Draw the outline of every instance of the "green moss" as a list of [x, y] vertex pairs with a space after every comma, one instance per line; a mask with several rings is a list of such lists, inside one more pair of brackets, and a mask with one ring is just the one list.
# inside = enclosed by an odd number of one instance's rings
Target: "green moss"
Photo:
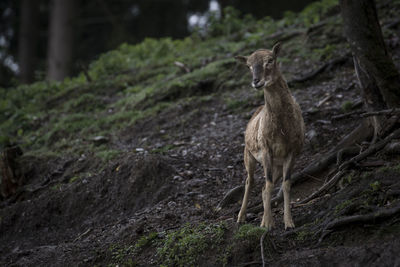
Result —
[[147, 235], [143, 236], [135, 243], [134, 248], [134, 253], [136, 254], [138, 253], [144, 248], [151, 245], [159, 236], [160, 235], [156, 232], [151, 232]]
[[302, 241], [306, 240], [306, 239], [309, 234], [309, 232], [305, 231], [300, 231], [296, 233], [296, 235], [295, 239], [298, 241]]
[[348, 112], [352, 110], [353, 109], [353, 105], [354, 105], [352, 101], [346, 101], [342, 103], [341, 108], [343, 112]]
[[336, 206], [334, 212], [335, 215], [340, 213], [340, 212], [346, 208], [350, 205], [352, 204], [353, 200], [346, 200]]
[[157, 253], [160, 259], [161, 266], [194, 266], [198, 265], [199, 261], [204, 258], [204, 252], [207, 250], [220, 250], [226, 228], [225, 224], [215, 224], [211, 225], [201, 224], [197, 226], [193, 226], [188, 224], [178, 230], [168, 233], [160, 243], [162, 245], [158, 248]]
[[373, 191], [379, 191], [381, 189], [381, 185], [379, 181], [375, 181], [371, 183], [370, 182], [370, 186], [372, 190]]
[[385, 166], [378, 169], [378, 173], [385, 173], [390, 172], [392, 172], [390, 171], [399, 173], [400, 171], [400, 164], [396, 164], [398, 165], [390, 166]]
[[76, 175], [74, 176], [69, 179], [69, 183], [73, 183], [79, 179], [81, 178], [77, 175]]
[[266, 228], [254, 226], [250, 224], [245, 224], [241, 226], [240, 226], [239, 230], [235, 233], [234, 238], [236, 240], [240, 241], [244, 241], [253, 242], [259, 240], [264, 232], [268, 231], [267, 230]]

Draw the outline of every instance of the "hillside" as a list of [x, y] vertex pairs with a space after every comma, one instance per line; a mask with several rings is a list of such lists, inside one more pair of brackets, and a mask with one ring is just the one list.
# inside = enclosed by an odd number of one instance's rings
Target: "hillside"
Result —
[[[182, 40], [162, 39], [148, 39], [137, 45], [122, 44], [118, 49], [102, 55], [79, 75], [61, 82], [43, 82], [0, 90], [0, 146], [3, 150], [7, 144], [18, 145], [24, 153], [18, 160], [23, 184], [13, 196], [0, 199], [0, 266], [11, 266], [255, 266], [261, 266], [260, 239], [266, 231], [259, 227], [261, 216], [257, 207], [261, 200], [262, 168], [257, 168], [256, 185], [250, 201], [247, 225], [235, 225], [237, 213], [240, 207], [236, 197], [218, 212], [216, 208], [226, 193], [244, 183], [246, 173], [243, 165], [244, 129], [253, 112], [263, 103], [262, 94], [250, 88], [251, 77], [248, 70], [234, 60], [234, 55], [247, 55], [259, 48], [270, 48], [279, 40], [283, 45], [279, 60], [282, 72], [303, 112], [306, 128], [306, 144], [295, 166], [295, 173], [321, 159], [361, 122], [359, 117], [331, 120], [332, 116], [363, 110], [362, 93], [357, 83], [350, 51], [342, 32], [342, 24], [336, 0], [325, 0], [310, 5], [297, 15], [288, 11], [282, 20], [267, 18], [258, 21], [249, 16], [240, 17], [238, 11], [228, 8], [222, 21], [215, 21], [210, 24], [207, 33], [197, 32]], [[311, 201], [299, 204], [334, 175], [336, 166], [334, 162], [316, 175], [310, 175], [292, 187], [294, 230], [284, 232], [282, 204], [273, 209], [276, 226], [263, 240], [265, 263], [276, 266], [348, 265], [398, 266], [400, 249], [399, 232], [400, 161], [400, 155], [381, 150], [348, 169], [337, 184]], [[400, 69], [400, 26], [398, 22], [400, 2], [379, 0], [377, 4], [385, 41], [396, 65]], [[330, 224], [338, 220], [364, 214], [363, 219]], [[367, 147], [364, 142], [357, 153]], [[343, 161], [352, 155], [344, 155]], [[367, 216], [376, 214], [376, 219]]]

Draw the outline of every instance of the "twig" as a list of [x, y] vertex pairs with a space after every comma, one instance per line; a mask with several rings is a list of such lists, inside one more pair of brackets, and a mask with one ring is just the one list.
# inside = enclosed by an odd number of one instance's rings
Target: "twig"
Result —
[[260, 240], [261, 252], [262, 262], [262, 266], [265, 267], [265, 263], [264, 250], [264, 244], [263, 246], [264, 240], [268, 232], [266, 230], [261, 237]]
[[327, 96], [317, 103], [316, 107], [320, 107], [321, 106], [326, 102], [331, 99], [332, 95], [328, 94], [330, 95]]
[[85, 236], [93, 230], [94, 229], [90, 228], [88, 229], [83, 233], [78, 236], [73, 242], [75, 242], [79, 240], [83, 237]]

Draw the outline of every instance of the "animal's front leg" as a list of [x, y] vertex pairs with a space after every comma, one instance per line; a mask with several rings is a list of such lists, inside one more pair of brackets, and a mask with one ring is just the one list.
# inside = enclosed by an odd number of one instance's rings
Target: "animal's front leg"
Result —
[[293, 162], [292, 155], [285, 160], [283, 167], [283, 184], [282, 182], [284, 201], [284, 217], [285, 229], [290, 228], [294, 228], [295, 226], [292, 218], [290, 206], [290, 198], [291, 180], [290, 182], [291, 171], [293, 166], [294, 160]]
[[269, 230], [272, 229], [273, 225], [274, 225], [271, 207], [271, 199], [272, 191], [274, 186], [272, 174], [272, 168], [273, 164], [272, 159], [269, 155], [265, 155], [263, 158], [263, 166], [266, 179], [266, 183], [264, 188], [263, 186], [262, 196], [264, 209], [263, 219], [262, 217], [261, 227], [265, 227]]
[[241, 208], [239, 213], [238, 216], [237, 222], [240, 223], [244, 223], [246, 218], [246, 214], [248, 202], [250, 191], [254, 182], [254, 173], [256, 161], [249, 151], [245, 148], [244, 155], [244, 161], [246, 170], [248, 174], [246, 181], [245, 188], [245, 193], [243, 199]]
[[272, 181], [269, 181], [267, 177], [267, 180], [265, 186], [262, 191], [263, 204], [264, 208], [264, 212], [261, 224], [260, 226], [262, 227], [266, 227], [268, 230], [272, 229], [274, 225], [271, 207], [271, 198], [272, 190], [274, 185], [273, 185]]

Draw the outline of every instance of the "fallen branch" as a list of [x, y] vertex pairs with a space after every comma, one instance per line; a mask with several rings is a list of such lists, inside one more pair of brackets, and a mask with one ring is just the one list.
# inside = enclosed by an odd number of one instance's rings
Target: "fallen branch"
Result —
[[340, 58], [334, 59], [330, 61], [329, 61], [320, 67], [315, 70], [308, 73], [301, 77], [295, 78], [294, 78], [288, 82], [288, 85], [291, 86], [295, 83], [301, 83], [312, 79], [327, 69], [330, 69], [336, 65], [344, 64], [350, 57], [349, 54], [346, 54], [346, 55]]

